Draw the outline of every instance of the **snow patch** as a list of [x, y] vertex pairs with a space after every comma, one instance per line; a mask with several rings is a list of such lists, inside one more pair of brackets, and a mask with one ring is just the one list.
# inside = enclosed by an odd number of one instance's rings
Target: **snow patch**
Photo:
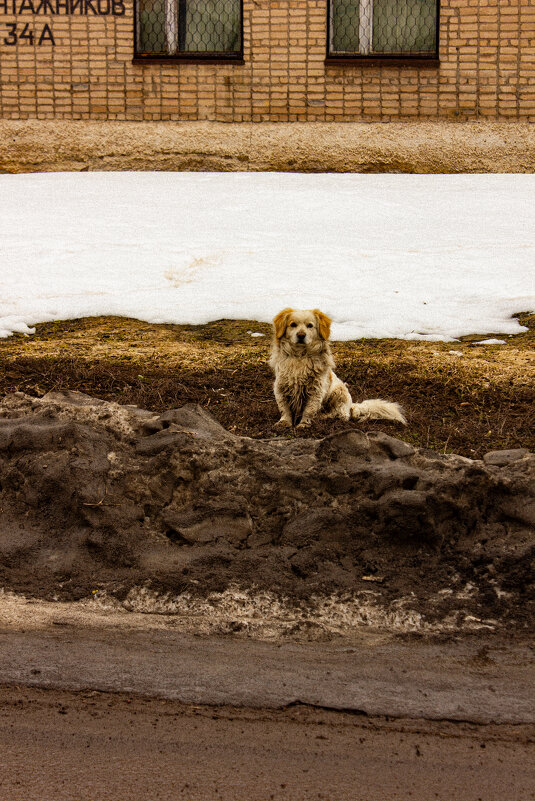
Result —
[[320, 308], [333, 318], [332, 336], [335, 340], [394, 337], [410, 340], [451, 341], [464, 334], [517, 333], [524, 330], [513, 313], [535, 310], [535, 231], [535, 175], [438, 175], [237, 173], [94, 172], [0, 175], [0, 218], [3, 266], [0, 275], [0, 338], [15, 332], [30, 334], [36, 322], [104, 315], [128, 316], [154, 323], [201, 324], [223, 318], [268, 321], [283, 307]]

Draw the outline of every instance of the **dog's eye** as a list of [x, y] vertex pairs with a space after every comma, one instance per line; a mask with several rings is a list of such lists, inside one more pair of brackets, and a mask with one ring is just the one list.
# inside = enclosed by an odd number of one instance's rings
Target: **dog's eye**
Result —
[[312, 323], [308, 323], [307, 326], [307, 328], [313, 328], [313, 324]]
[[294, 328], [297, 327], [297, 323], [296, 322], [292, 322], [290, 325], [290, 327]]

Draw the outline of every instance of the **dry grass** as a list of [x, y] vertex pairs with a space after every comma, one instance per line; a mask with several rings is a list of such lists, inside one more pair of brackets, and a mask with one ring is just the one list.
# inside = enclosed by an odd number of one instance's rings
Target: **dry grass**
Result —
[[[203, 326], [153, 325], [134, 320], [110, 317], [41, 324], [33, 337], [16, 336], [0, 341], [0, 394], [19, 390], [39, 396], [53, 389], [75, 389], [103, 398], [159, 411], [193, 401], [209, 409], [224, 426], [241, 434], [256, 437], [274, 436], [273, 426], [278, 416], [272, 393], [272, 379], [267, 363], [271, 327], [252, 321], [219, 321]], [[410, 425], [405, 429], [395, 424], [365, 423], [365, 429], [380, 428], [415, 444], [444, 452], [457, 452], [475, 458], [492, 449], [527, 447], [535, 451], [535, 315], [520, 315], [529, 332], [507, 338], [506, 346], [481, 346], [476, 343], [485, 337], [467, 337], [457, 343], [430, 343], [395, 340], [363, 340], [333, 345], [339, 375], [348, 383], [355, 399], [383, 397], [401, 402], [407, 410]], [[318, 421], [307, 435], [320, 436], [348, 426], [340, 421]], [[254, 338], [248, 332], [262, 332], [266, 336]]]

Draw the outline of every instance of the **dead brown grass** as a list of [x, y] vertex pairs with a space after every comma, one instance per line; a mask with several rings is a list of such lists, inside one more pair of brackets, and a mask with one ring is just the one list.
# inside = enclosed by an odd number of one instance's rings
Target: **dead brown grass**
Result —
[[[204, 326], [153, 325], [135, 320], [109, 317], [41, 324], [33, 337], [16, 336], [0, 341], [0, 395], [18, 390], [39, 396], [53, 389], [69, 388], [121, 403], [131, 403], [157, 411], [195, 401], [211, 411], [224, 426], [245, 436], [266, 437], [274, 435], [273, 425], [278, 417], [272, 391], [272, 378], [267, 363], [271, 326], [252, 321], [217, 321]], [[393, 340], [366, 340], [333, 344], [339, 375], [347, 382], [355, 399], [382, 397], [402, 402], [409, 416], [409, 426], [405, 429], [393, 424], [365, 423], [365, 429], [381, 428], [419, 446], [477, 457], [492, 449], [527, 447], [535, 451], [535, 315], [521, 315], [521, 322], [529, 327], [528, 332], [508, 338], [505, 346], [481, 346], [476, 343], [485, 337], [467, 337], [457, 343], [430, 343]], [[321, 436], [348, 425], [339, 421], [317, 421], [307, 436]], [[250, 332], [262, 332], [264, 337], [252, 338]]]

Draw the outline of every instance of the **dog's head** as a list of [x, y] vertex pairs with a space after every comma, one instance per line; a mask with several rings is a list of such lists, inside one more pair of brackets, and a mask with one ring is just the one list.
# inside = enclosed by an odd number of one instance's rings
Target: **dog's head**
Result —
[[281, 311], [273, 320], [275, 339], [279, 344], [284, 340], [290, 344], [297, 351], [305, 351], [317, 344], [325, 342], [329, 339], [331, 320], [328, 316], [317, 309], [309, 310], [296, 310], [288, 308]]

